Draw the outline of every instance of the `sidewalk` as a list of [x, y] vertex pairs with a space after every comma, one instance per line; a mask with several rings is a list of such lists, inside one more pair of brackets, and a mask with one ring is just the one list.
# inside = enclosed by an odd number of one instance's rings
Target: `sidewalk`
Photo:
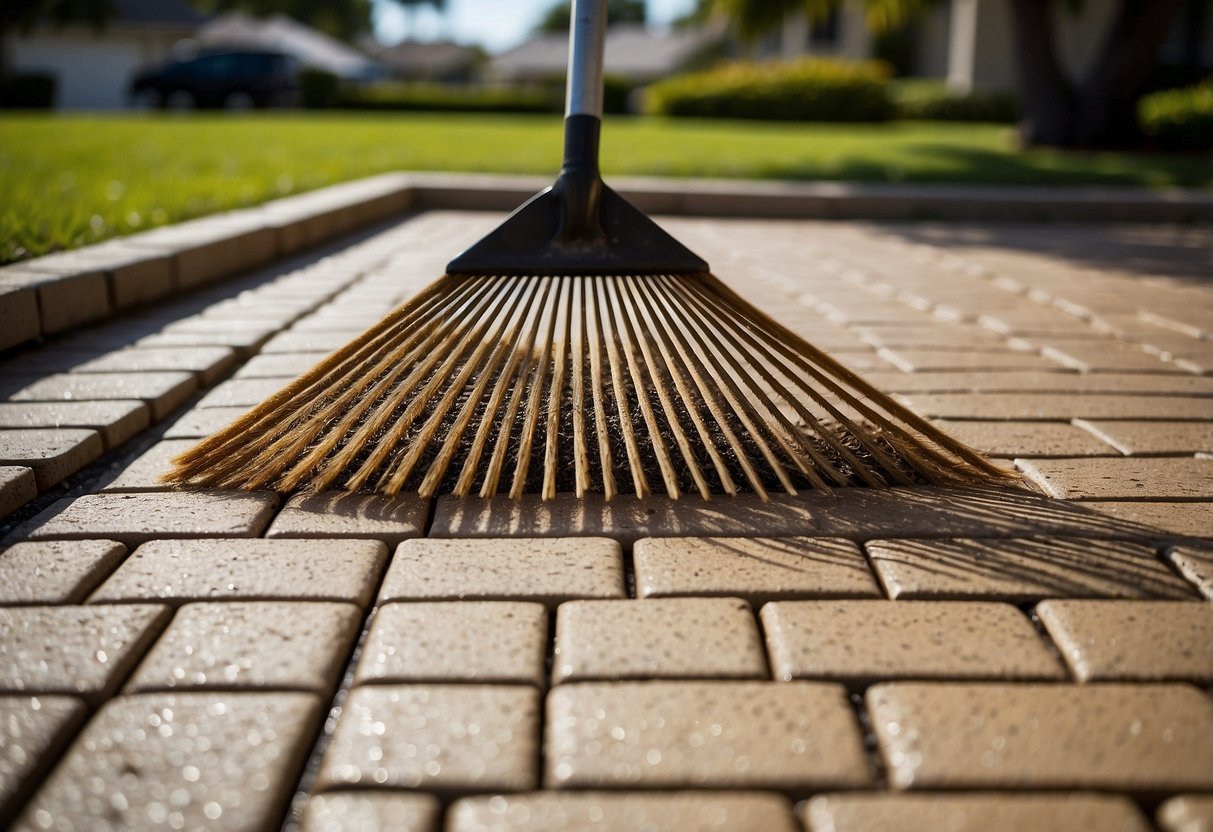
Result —
[[0, 824], [17, 828], [330, 829], [846, 829], [1194, 829], [1213, 820], [1213, 233], [1207, 226], [920, 224], [670, 218], [662, 223], [751, 301], [961, 438], [1024, 473], [1022, 488], [995, 490], [896, 489], [756, 500], [466, 500], [165, 491], [156, 480], [170, 456], [247, 410], [440, 274], [447, 259], [494, 225], [497, 214], [428, 210], [319, 255], [304, 255], [0, 360], [0, 524], [10, 524], [0, 556]]

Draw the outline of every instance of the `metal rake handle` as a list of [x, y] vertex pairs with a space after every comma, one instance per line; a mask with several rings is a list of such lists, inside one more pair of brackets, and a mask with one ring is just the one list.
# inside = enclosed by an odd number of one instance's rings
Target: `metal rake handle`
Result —
[[565, 116], [582, 114], [601, 118], [603, 114], [603, 77], [604, 45], [607, 26], [607, 0], [572, 0], [570, 23], [569, 48]]

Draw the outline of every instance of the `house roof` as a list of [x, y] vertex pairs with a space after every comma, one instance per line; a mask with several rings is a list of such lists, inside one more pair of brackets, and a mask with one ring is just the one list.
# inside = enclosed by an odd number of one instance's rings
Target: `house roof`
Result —
[[370, 53], [380, 62], [396, 72], [406, 74], [414, 73], [429, 74], [462, 69], [475, 62], [481, 53], [474, 47], [463, 46], [452, 42], [428, 42], [407, 40], [394, 45], [376, 48]]
[[[681, 29], [659, 34], [638, 25], [619, 24], [611, 27], [606, 36], [604, 67], [606, 73], [640, 79], [655, 78], [675, 71], [719, 37], [718, 33], [702, 29]], [[489, 65], [490, 74], [502, 79], [517, 79], [561, 75], [567, 65], [568, 37], [563, 34], [543, 34], [535, 37], [523, 44], [494, 58]]]
[[261, 19], [239, 12], [232, 12], [221, 16], [201, 26], [194, 37], [200, 45], [209, 48], [253, 49], [280, 52], [294, 57], [304, 65], [331, 72], [343, 78], [354, 79], [374, 77], [379, 74], [379, 67], [373, 60], [344, 43], [284, 15]]

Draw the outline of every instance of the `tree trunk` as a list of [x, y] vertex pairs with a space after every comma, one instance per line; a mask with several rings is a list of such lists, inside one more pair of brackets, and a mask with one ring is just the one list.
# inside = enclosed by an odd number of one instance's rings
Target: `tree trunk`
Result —
[[1012, 13], [1014, 43], [1024, 120], [1019, 129], [1025, 145], [1122, 148], [1140, 145], [1141, 135], [1137, 117], [1137, 105], [1142, 87], [1154, 66], [1159, 49], [1183, 0], [1121, 0], [1113, 25], [1086, 80], [1076, 89], [1068, 80], [1057, 58], [1053, 25], [1054, 0], [1009, 0]]

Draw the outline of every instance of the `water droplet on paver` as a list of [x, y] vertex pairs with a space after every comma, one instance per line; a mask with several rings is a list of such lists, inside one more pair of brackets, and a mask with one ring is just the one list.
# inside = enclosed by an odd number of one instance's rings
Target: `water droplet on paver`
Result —
[[189, 782], [197, 782], [200, 776], [200, 772], [198, 768], [191, 765], [192, 766], [187, 766], [182, 769], [182, 775], [185, 780]]
[[662, 761], [662, 756], [659, 750], [655, 749], [650, 749], [646, 754], [646, 762], [650, 765], [657, 765]]
[[103, 650], [98, 650], [96, 654], [96, 658], [99, 663], [105, 663], [108, 661], [108, 657], [107, 653]]
[[207, 803], [203, 808], [203, 811], [206, 817], [213, 820], [218, 819], [222, 814], [222, 807], [217, 803], [212, 801]]

